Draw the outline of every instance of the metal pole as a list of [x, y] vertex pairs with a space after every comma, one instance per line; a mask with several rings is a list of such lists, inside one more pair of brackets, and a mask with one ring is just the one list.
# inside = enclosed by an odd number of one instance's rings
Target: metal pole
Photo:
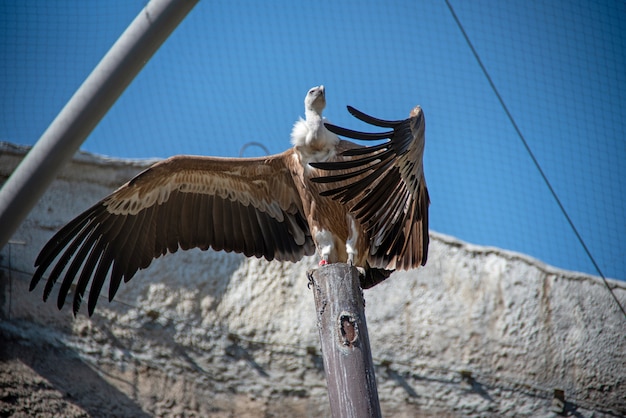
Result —
[[374, 417], [381, 417], [381, 413], [366, 323], [362, 291], [360, 287], [357, 268], [341, 263], [333, 263], [318, 269], [309, 278], [313, 287], [323, 359], [332, 416], [349, 418]]
[[4, 246], [55, 177], [60, 168], [73, 156], [82, 143], [130, 83], [165, 40], [199, 0], [151, 0], [133, 21], [75, 93], [6, 182], [0, 191], [0, 249]]

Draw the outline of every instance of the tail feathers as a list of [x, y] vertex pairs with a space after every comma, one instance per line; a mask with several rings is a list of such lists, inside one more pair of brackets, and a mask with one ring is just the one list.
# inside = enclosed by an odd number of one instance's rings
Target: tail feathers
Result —
[[362, 289], [367, 289], [372, 287], [383, 281], [389, 277], [394, 270], [388, 270], [376, 268], [372, 268], [368, 266], [365, 269], [365, 275], [360, 275], [360, 284]]

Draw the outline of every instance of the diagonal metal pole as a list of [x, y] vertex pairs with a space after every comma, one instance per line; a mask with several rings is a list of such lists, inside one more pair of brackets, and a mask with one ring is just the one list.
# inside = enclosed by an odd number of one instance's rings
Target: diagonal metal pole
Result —
[[132, 22], [82, 84], [6, 182], [0, 191], [0, 249], [4, 246], [55, 177], [60, 168], [73, 156], [83, 142], [130, 83], [161, 45], [199, 0], [151, 0]]
[[332, 417], [358, 418], [365, 417], [381, 417], [381, 413], [364, 310], [364, 302], [357, 269], [344, 263], [334, 263], [321, 267], [308, 276], [313, 289], [325, 372]]

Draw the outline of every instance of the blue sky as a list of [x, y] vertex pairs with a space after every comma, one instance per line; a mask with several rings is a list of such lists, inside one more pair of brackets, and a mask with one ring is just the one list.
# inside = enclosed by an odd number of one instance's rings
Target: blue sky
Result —
[[[328, 90], [326, 116], [337, 125], [360, 129], [364, 127], [344, 110], [348, 104], [381, 118], [400, 119], [416, 104], [422, 105], [427, 120], [425, 170], [431, 197], [431, 229], [475, 243], [523, 252], [555, 266], [597, 274], [533, 163], [461, 33], [446, 4], [442, 1], [271, 2], [231, 1], [226, 4], [200, 2], [137, 77], [83, 145], [83, 150], [112, 156], [142, 158], [187, 154], [237, 156], [244, 144], [257, 140], [275, 154], [288, 148], [291, 125], [303, 112], [303, 97], [310, 86], [324, 84]], [[623, 2], [543, 1], [514, 2], [449, 0], [527, 142], [602, 271], [608, 277], [626, 280], [626, 117], [626, 7]], [[0, 3], [0, 104], [0, 140], [33, 145], [68, 99], [144, 5], [145, 1], [7, 1]], [[261, 148], [247, 148], [245, 156], [261, 155]]]

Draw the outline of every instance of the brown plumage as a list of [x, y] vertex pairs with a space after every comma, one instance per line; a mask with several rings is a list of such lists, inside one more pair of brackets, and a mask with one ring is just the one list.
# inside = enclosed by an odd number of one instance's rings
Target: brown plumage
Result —
[[[111, 301], [123, 280], [129, 281], [138, 270], [147, 268], [153, 259], [170, 252], [195, 248], [232, 251], [250, 256], [294, 262], [317, 251], [324, 262], [352, 262], [364, 271], [361, 280], [362, 288], [370, 287], [383, 280], [395, 269], [410, 269], [426, 263], [428, 244], [428, 194], [423, 174], [424, 118], [420, 108], [416, 107], [407, 120], [392, 122], [376, 119], [349, 108], [353, 115], [369, 123], [391, 129], [383, 134], [365, 134], [325, 124], [321, 114], [325, 104], [325, 89], [321, 86], [310, 89], [305, 100], [306, 119], [297, 122], [292, 133], [294, 147], [280, 154], [257, 158], [231, 158], [176, 156], [156, 163], [71, 221], [53, 236], [41, 251], [35, 262], [37, 269], [31, 281], [31, 291], [52, 265], [44, 291], [44, 301], [48, 298], [55, 283], [63, 275], [57, 301], [59, 309], [63, 306], [72, 284], [76, 280], [73, 303], [74, 313], [78, 312], [84, 293], [91, 282], [87, 311], [92, 314], [107, 276], [110, 280], [108, 294]], [[357, 139], [389, 139], [382, 144], [365, 147], [337, 138], [333, 133]]]

